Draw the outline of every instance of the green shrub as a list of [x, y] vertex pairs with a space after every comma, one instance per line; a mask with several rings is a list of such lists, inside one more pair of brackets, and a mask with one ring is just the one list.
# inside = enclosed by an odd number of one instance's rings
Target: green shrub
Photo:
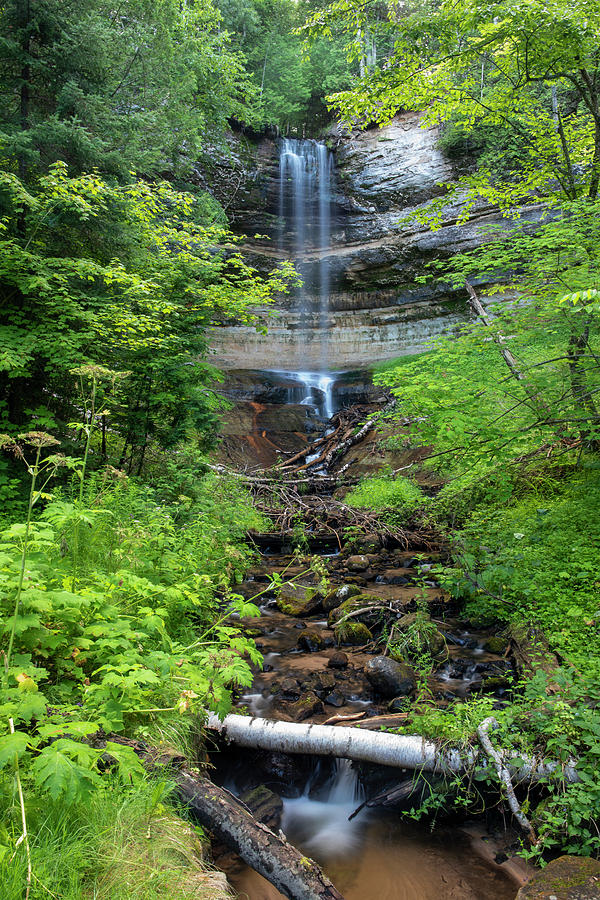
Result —
[[388, 513], [397, 519], [406, 519], [420, 507], [425, 506], [426, 500], [417, 484], [406, 477], [380, 476], [363, 479], [356, 487], [346, 495], [345, 501], [349, 506], [357, 508], [368, 508]]

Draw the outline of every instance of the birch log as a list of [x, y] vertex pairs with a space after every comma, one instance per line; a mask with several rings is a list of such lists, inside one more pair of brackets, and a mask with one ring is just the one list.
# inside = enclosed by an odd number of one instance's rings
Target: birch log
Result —
[[[228, 740], [241, 746], [293, 754], [303, 754], [345, 758], [399, 768], [446, 774], [461, 773], [471, 770], [476, 764], [484, 767], [490, 763], [478, 749], [439, 748], [438, 745], [419, 736], [372, 732], [356, 727], [350, 727], [292, 723], [230, 714], [221, 721], [216, 715], [210, 715], [207, 724], [209, 728], [217, 731]], [[550, 776], [555, 772], [568, 782], [578, 781], [574, 762], [562, 768], [556, 762], [519, 755], [519, 766], [511, 762], [512, 756], [507, 752], [503, 756], [503, 762], [514, 781], [536, 781]]]

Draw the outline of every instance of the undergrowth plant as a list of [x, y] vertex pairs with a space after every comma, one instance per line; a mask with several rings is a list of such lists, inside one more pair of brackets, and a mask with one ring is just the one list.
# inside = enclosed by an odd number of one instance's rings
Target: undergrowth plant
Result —
[[415, 482], [408, 478], [383, 472], [381, 476], [365, 478], [345, 496], [345, 501], [350, 507], [375, 509], [382, 512], [384, 518], [396, 524], [402, 525], [419, 508], [423, 508], [426, 504], [426, 500], [419, 487]]
[[[230, 619], [233, 612], [242, 617], [259, 614], [256, 606], [231, 589], [245, 569], [247, 551], [230, 539], [229, 522], [235, 517], [248, 528], [253, 515], [246, 500], [235, 489], [224, 504], [227, 493], [210, 474], [185, 522], [178, 524], [171, 510], [150, 488], [138, 485], [114, 470], [79, 478], [73, 499], [65, 487], [50, 495], [47, 483], [59, 468], [68, 467], [83, 477], [82, 463], [54, 453], [57, 442], [49, 435], [34, 433], [3, 443], [25, 461], [31, 484], [28, 516], [24, 523], [15, 523], [0, 532], [0, 604], [3, 668], [0, 704], [5, 731], [0, 736], [0, 768], [12, 774], [21, 815], [19, 829], [15, 824], [0, 837], [0, 855], [16, 865], [23, 850], [27, 856], [26, 894], [35, 882], [27, 823], [28, 791], [68, 804], [86, 803], [101, 788], [107, 766], [125, 786], [142, 778], [142, 767], [131, 748], [102, 738], [113, 733], [133, 734], [153, 721], [166, 722], [212, 710], [222, 715], [229, 710], [233, 687], [252, 683], [250, 664], [262, 659], [251, 640], [244, 637]], [[4, 785], [11, 793], [11, 776], [4, 778]], [[203, 516], [203, 497], [210, 515]], [[77, 579], [72, 578], [77, 554]]]

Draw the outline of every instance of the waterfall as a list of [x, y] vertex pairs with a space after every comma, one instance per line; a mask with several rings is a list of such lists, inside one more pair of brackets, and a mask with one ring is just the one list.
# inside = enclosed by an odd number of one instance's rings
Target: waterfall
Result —
[[348, 854], [358, 847], [362, 839], [368, 815], [364, 812], [349, 822], [349, 817], [364, 798], [364, 792], [350, 761], [346, 759], [337, 759], [332, 777], [315, 793], [309, 781], [302, 796], [294, 799], [285, 799], [281, 826], [287, 837], [298, 843], [318, 859], [325, 860]]
[[328, 332], [329, 320], [331, 222], [333, 166], [332, 154], [323, 143], [306, 139], [283, 139], [280, 146], [279, 213], [280, 228], [279, 235], [280, 250], [289, 254], [304, 283], [295, 292], [295, 303], [299, 324], [296, 336], [296, 357], [312, 360], [317, 370], [296, 370], [295, 375], [304, 387], [302, 402], [314, 406], [323, 418], [330, 418], [333, 413], [333, 380], [329, 374], [328, 357]]

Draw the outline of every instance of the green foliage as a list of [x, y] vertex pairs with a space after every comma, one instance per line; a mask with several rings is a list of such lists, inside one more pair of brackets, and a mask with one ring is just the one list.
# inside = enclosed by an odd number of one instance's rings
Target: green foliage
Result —
[[[440, 655], [447, 656], [447, 650], [444, 640], [437, 627], [430, 617], [425, 601], [417, 602], [416, 612], [408, 615], [409, 622], [399, 630], [394, 629], [393, 633], [388, 640], [389, 655], [396, 660], [412, 662], [419, 671], [425, 671], [429, 674], [433, 667], [433, 658]], [[402, 626], [402, 619], [398, 625]]]
[[[102, 420], [105, 439], [102, 454], [106, 457], [106, 435], [109, 424], [115, 462], [141, 468], [147, 443], [153, 441], [164, 447], [173, 446], [200, 431], [209, 434], [214, 425], [214, 399], [206, 387], [214, 372], [205, 362], [207, 329], [230, 317], [248, 321], [250, 305], [264, 306], [276, 290], [287, 289], [280, 270], [264, 282], [231, 248], [232, 236], [221, 227], [199, 223], [196, 198], [174, 190], [166, 183], [133, 182], [123, 186], [113, 186], [96, 175], [70, 176], [64, 164], [57, 162], [30, 192], [17, 177], [6, 173], [1, 177], [0, 283], [3, 311], [0, 320], [0, 377], [3, 397], [2, 426], [6, 431], [22, 430], [29, 416], [37, 422], [45, 409], [65, 425], [74, 415], [72, 408], [79, 387], [72, 371], [85, 361], [126, 375], [105, 377], [98, 399], [96, 418]], [[116, 434], [121, 436], [120, 448], [114, 447]]]
[[331, 35], [317, 39], [307, 53], [298, 30], [315, 4], [302, 0], [298, 4], [292, 0], [216, 0], [234, 45], [245, 55], [248, 69], [252, 74], [257, 93], [254, 109], [260, 124], [282, 128], [306, 129], [313, 132], [330, 119], [324, 100], [327, 93], [348, 87], [351, 82], [351, 66], [342, 41]]
[[[210, 475], [202, 482], [182, 525], [156, 493], [119, 477], [114, 483], [103, 483], [87, 507], [93, 485], [78, 488], [76, 500], [50, 496], [43, 488], [62, 457], [47, 452], [56, 441], [40, 433], [24, 436], [25, 444], [15, 445], [32, 475], [28, 521], [12, 524], [0, 534], [0, 612], [4, 646], [4, 667], [0, 701], [2, 720], [10, 725], [0, 737], [0, 767], [18, 765], [15, 777], [33, 781], [37, 790], [68, 803], [85, 802], [100, 785], [100, 766], [105, 766], [107, 757], [84, 741], [101, 728], [107, 733], [134, 730], [152, 717], [166, 721], [210, 708], [223, 715], [230, 707], [232, 686], [251, 684], [249, 663], [261, 660], [253, 642], [243, 637], [230, 620], [231, 614], [257, 615], [257, 607], [231, 591], [230, 585], [242, 576], [247, 553], [231, 538], [232, 522], [237, 521], [237, 535], [256, 522], [243, 491]], [[141, 766], [131, 748], [109, 742], [105, 750], [117, 776], [129, 783], [141, 776]], [[33, 518], [34, 505], [45, 499], [43, 514]]]
[[[400, 109], [427, 110], [423, 117], [428, 124], [448, 123], [452, 130], [445, 143], [450, 147], [469, 140], [483, 154], [478, 171], [460, 181], [463, 199], [466, 190], [469, 206], [479, 197], [506, 205], [529, 201], [532, 192], [572, 199], [586, 194], [596, 199], [600, 177], [600, 107], [595, 86], [598, 75], [597, 47], [600, 29], [597, 5], [589, 0], [575, 6], [562, 1], [552, 5], [533, 0], [516, 5], [500, 0], [483, 7], [473, 0], [446, 3], [415, 2], [409, 8], [388, 2], [378, 28], [394, 43], [391, 54], [365, 72], [362, 82], [329, 98], [347, 121], [384, 123]], [[368, 11], [346, 0], [337, 0], [309, 20], [308, 34], [326, 34], [333, 26], [345, 30], [349, 47], [361, 54]], [[496, 138], [497, 150], [490, 147]]]
[[[106, 774], [101, 786], [93, 791], [86, 802], [65, 807], [64, 803], [34, 796], [28, 800], [28, 814], [33, 836], [31, 849], [34, 877], [30, 897], [34, 900], [44, 900], [52, 895], [65, 900], [79, 900], [90, 895], [100, 900], [193, 900], [221, 900], [222, 891], [207, 878], [200, 839], [191, 826], [177, 817], [167, 808], [172, 786], [165, 781], [145, 780], [127, 788]], [[16, 837], [14, 815], [5, 791], [0, 791], [2, 828], [0, 840], [0, 850], [6, 851], [0, 859], [0, 873], [3, 900], [15, 900], [22, 897], [26, 874], [24, 861], [19, 854], [11, 861], [12, 845]]]
[[4, 37], [0, 71], [5, 90], [0, 101], [0, 124], [4, 158], [12, 170], [17, 162], [21, 173], [44, 170], [57, 159], [64, 160], [76, 173], [96, 169], [123, 177], [132, 170], [152, 176], [191, 168], [203, 143], [219, 137], [232, 115], [252, 121], [252, 112], [246, 101], [254, 95], [240, 55], [232, 49], [218, 12], [209, 0], [194, 5], [167, 0], [157, 4], [136, 0], [126, 0], [116, 8], [103, 0], [82, 0], [76, 11], [68, 5], [44, 1], [25, 5], [17, 0], [9, 0], [0, 11], [0, 31]]
[[425, 504], [425, 499], [420, 489], [416, 483], [405, 477], [399, 476], [394, 477], [382, 475], [381, 477], [370, 477], [363, 480], [345, 496], [345, 501], [349, 506], [357, 508], [370, 508], [384, 512], [388, 518], [398, 521], [404, 521], [420, 507]]
[[600, 584], [600, 481], [596, 465], [572, 476], [563, 470], [560, 483], [548, 481], [509, 506], [486, 504], [472, 513], [457, 537], [457, 545], [454, 591], [469, 598], [478, 610], [497, 617], [535, 622], [549, 639], [552, 647], [582, 673], [597, 677], [600, 664], [600, 643], [596, 626], [600, 611], [598, 588]]

